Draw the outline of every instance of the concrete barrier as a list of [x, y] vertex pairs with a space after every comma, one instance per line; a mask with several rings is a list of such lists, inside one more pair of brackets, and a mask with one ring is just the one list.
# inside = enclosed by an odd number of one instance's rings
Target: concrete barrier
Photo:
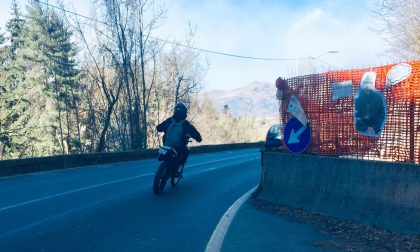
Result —
[[302, 208], [309, 211], [323, 213], [336, 217], [376, 226], [398, 233], [413, 234], [420, 234], [420, 165], [361, 160], [332, 157], [305, 155], [298, 155], [276, 152], [262, 152], [262, 164], [263, 168], [259, 191], [256, 197], [277, 204], [289, 206], [295, 208]]
[[[43, 171], [63, 169], [77, 167], [95, 165], [109, 163], [113, 163], [131, 161], [145, 159], [157, 158], [157, 149], [147, 149], [149, 150], [121, 152], [101, 153], [92, 153], [72, 155], [62, 155], [46, 157], [6, 160], [0, 161], [0, 177], [19, 175]], [[203, 153], [212, 152], [233, 150], [251, 148], [258, 148], [262, 146], [263, 142], [258, 142], [254, 143], [225, 144], [221, 145], [208, 145], [193, 147], [192, 146], [189, 153]]]

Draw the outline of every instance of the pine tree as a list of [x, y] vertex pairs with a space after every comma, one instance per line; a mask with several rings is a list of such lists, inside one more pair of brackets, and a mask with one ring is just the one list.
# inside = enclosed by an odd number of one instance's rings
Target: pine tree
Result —
[[26, 124], [25, 129], [31, 132], [25, 132], [25, 137], [32, 140], [30, 151], [25, 155], [40, 156], [71, 152], [74, 146], [80, 152], [80, 130], [74, 130], [73, 128], [79, 129], [78, 117], [77, 106], [78, 89], [76, 79], [78, 75], [73, 58], [76, 53], [75, 47], [71, 42], [71, 33], [66, 30], [62, 21], [53, 11], [43, 8], [38, 2], [32, 1], [28, 11], [28, 21], [21, 34], [21, 47], [17, 54], [17, 64], [25, 73], [25, 78], [19, 87], [22, 99], [28, 102], [22, 121]]
[[[3, 45], [6, 40], [5, 35], [4, 37], [4, 33], [0, 32], [0, 46]], [[1, 27], [0, 30], [1, 32]]]
[[22, 17], [22, 15], [20, 11], [20, 8], [16, 0], [12, 0], [12, 8], [11, 12], [12, 18], [8, 21], [6, 25], [7, 29], [10, 34], [10, 44], [9, 48], [12, 53], [12, 56], [14, 60], [17, 51], [20, 47], [21, 44], [20, 35], [25, 24], [25, 20]]
[[24, 76], [24, 71], [17, 66], [16, 61], [16, 52], [21, 48], [20, 37], [25, 22], [21, 15], [19, 7], [15, 1], [13, 1], [11, 11], [12, 17], [6, 24], [7, 30], [10, 36], [6, 38], [3, 36], [3, 42], [7, 41], [8, 43], [2, 46], [0, 54], [1, 59], [0, 82], [2, 87], [2, 91], [0, 95], [0, 159], [22, 157], [29, 145], [29, 140], [25, 138], [22, 133], [25, 129], [25, 122], [21, 121], [23, 115], [27, 105], [26, 101], [21, 95], [20, 85]]
[[49, 94], [55, 99], [58, 115], [58, 122], [60, 130], [60, 135], [65, 153], [70, 153], [76, 148], [81, 151], [80, 129], [78, 128], [79, 122], [77, 101], [80, 96], [80, 87], [77, 81], [79, 75], [74, 58], [77, 53], [75, 45], [71, 41], [71, 34], [60, 19], [55, 12], [51, 12], [48, 19], [48, 23], [46, 32], [49, 38], [44, 47], [44, 53], [47, 59], [47, 64], [53, 79], [51, 89], [52, 93]]
[[22, 143], [26, 142], [28, 146], [23, 151], [22, 156], [40, 156], [58, 152], [57, 144], [53, 134], [54, 130], [51, 124], [53, 120], [51, 112], [53, 101], [44, 95], [45, 84], [48, 79], [47, 71], [42, 53], [43, 47], [39, 44], [42, 38], [42, 26], [45, 13], [37, 3], [31, 2], [32, 3], [28, 9], [28, 17], [26, 21], [25, 26], [21, 29], [18, 41], [20, 47], [16, 52], [16, 58], [15, 67], [19, 73], [24, 73], [22, 78], [17, 84], [14, 93], [20, 97], [19, 105], [23, 108], [17, 124], [17, 130], [19, 130], [19, 138]]
[[0, 32], [0, 158], [3, 158], [4, 148], [8, 141], [7, 133], [7, 127], [5, 124], [4, 116], [6, 105], [5, 107], [6, 93], [6, 88], [4, 74], [5, 76], [5, 64], [7, 57], [6, 50], [6, 46], [5, 48], [4, 44], [6, 41], [6, 37], [5, 39], [4, 33]]
[[17, 87], [18, 83], [22, 81], [24, 75], [24, 71], [18, 67], [16, 63], [16, 59], [17, 51], [21, 48], [22, 42], [21, 34], [23, 29], [25, 25], [25, 21], [22, 16], [19, 6], [15, 0], [12, 1], [11, 12], [12, 18], [6, 23], [7, 30], [10, 35], [8, 39], [9, 44], [6, 48], [6, 52], [8, 56], [8, 60], [6, 68], [7, 68], [7, 80], [5, 80], [13, 86], [11, 87]]

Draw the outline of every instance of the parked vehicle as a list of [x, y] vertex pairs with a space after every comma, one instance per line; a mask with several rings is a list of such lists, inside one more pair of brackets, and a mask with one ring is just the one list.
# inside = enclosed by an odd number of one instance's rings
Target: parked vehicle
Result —
[[282, 147], [282, 134], [280, 124], [275, 124], [271, 126], [267, 133], [266, 138], [264, 145], [264, 146], [266, 150], [271, 149], [275, 149], [280, 147], [281, 145]]

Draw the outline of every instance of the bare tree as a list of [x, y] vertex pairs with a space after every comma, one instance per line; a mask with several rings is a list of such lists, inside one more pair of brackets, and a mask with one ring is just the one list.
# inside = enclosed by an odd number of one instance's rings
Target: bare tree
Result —
[[[102, 129], [100, 129], [99, 138], [96, 147], [96, 152], [104, 152], [106, 145], [106, 135], [111, 125], [111, 119], [115, 106], [119, 99], [123, 83], [121, 80], [122, 73], [115, 70], [107, 66], [109, 59], [104, 53], [106, 46], [104, 45], [105, 41], [102, 34], [96, 34], [97, 42], [99, 46], [93, 47], [88, 41], [86, 34], [87, 33], [82, 27], [81, 23], [77, 20], [75, 28], [84, 44], [90, 60], [93, 64], [93, 67], [88, 67], [86, 70], [91, 79], [95, 85], [98, 85], [103, 102], [105, 112], [102, 119]], [[89, 112], [94, 115], [96, 114], [95, 105], [88, 106], [94, 111]], [[90, 24], [94, 29], [99, 30], [98, 24]], [[88, 99], [94, 99], [94, 97], [89, 97]]]
[[[98, 83], [101, 88], [102, 104], [106, 110], [103, 114], [103, 129], [98, 140], [97, 151], [104, 151], [106, 145], [105, 141], [108, 129], [112, 129], [108, 134], [113, 142], [120, 141], [119, 145], [114, 144], [114, 148], [133, 149], [147, 148], [147, 138], [149, 103], [155, 80], [153, 72], [155, 69], [157, 49], [155, 40], [150, 38], [150, 33], [159, 25], [159, 21], [164, 18], [164, 7], [156, 7], [155, 1], [151, 0], [126, 1], [120, 0], [101, 0], [93, 2], [92, 20], [85, 29], [77, 19], [76, 28], [84, 44], [89, 60], [94, 67], [88, 67], [91, 79]], [[95, 42], [89, 37], [95, 37]], [[119, 99], [120, 95], [124, 99]]]
[[181, 101], [187, 103], [191, 103], [191, 95], [198, 93], [202, 87], [201, 82], [203, 77], [207, 70], [205, 65], [202, 65], [200, 61], [200, 54], [193, 50], [193, 41], [195, 30], [190, 24], [186, 32], [185, 45], [183, 48], [176, 45], [172, 46], [170, 52], [163, 56], [162, 62], [163, 66], [163, 72], [167, 89], [168, 105], [171, 107]]
[[[93, 134], [89, 136], [98, 138], [97, 151], [102, 151], [106, 149], [105, 139], [109, 139], [108, 147], [115, 149], [135, 149], [146, 148], [150, 145], [155, 146], [160, 140], [154, 133], [154, 129], [157, 123], [166, 116], [176, 102], [181, 101], [188, 103], [191, 99], [191, 95], [197, 93], [201, 88], [201, 80], [205, 70], [200, 63], [199, 54], [192, 49], [193, 29], [189, 29], [184, 47], [174, 45], [169, 51], [163, 50], [165, 43], [151, 36], [152, 32], [156, 29], [164, 18], [165, 6], [159, 6], [152, 0], [138, 0], [134, 1], [114, 0], [97, 0], [94, 4], [91, 23], [88, 24], [88, 29], [83, 30], [80, 23], [76, 28], [86, 48], [90, 66], [86, 68], [89, 72], [90, 80], [100, 87], [100, 97], [93, 97], [94, 102], [89, 101], [90, 109], [97, 104], [102, 108], [95, 113], [88, 113], [88, 117], [91, 122], [95, 120], [95, 127], [103, 127], [99, 138]], [[87, 40], [87, 35], [97, 38]]]
[[211, 98], [205, 95], [202, 95], [198, 98], [194, 98], [192, 101], [193, 105], [190, 113], [195, 115], [194, 120], [194, 125], [199, 129], [202, 136], [203, 136], [203, 140], [202, 144], [214, 144], [235, 143], [261, 141], [263, 139], [267, 129], [258, 124], [256, 116], [236, 116], [231, 113], [227, 105], [222, 112], [216, 109], [214, 102]]
[[390, 52], [394, 53], [397, 55], [406, 59], [412, 59], [420, 56], [420, 0], [377, 0], [375, 7], [373, 11], [374, 15], [380, 22], [381, 26], [375, 29], [387, 40], [391, 47]]
[[153, 78], [149, 81], [146, 77], [148, 71], [154, 71], [154, 63], [155, 53], [154, 41], [150, 39], [150, 33], [159, 25], [159, 21], [164, 18], [165, 11], [164, 7], [156, 6], [155, 2], [150, 0], [134, 1], [112, 0], [103, 0], [106, 12], [106, 21], [109, 26], [112, 37], [117, 38], [114, 42], [109, 44], [106, 49], [112, 57], [114, 66], [123, 73], [122, 80], [124, 82], [128, 117], [131, 149], [147, 148], [148, 110], [150, 94], [154, 83]]

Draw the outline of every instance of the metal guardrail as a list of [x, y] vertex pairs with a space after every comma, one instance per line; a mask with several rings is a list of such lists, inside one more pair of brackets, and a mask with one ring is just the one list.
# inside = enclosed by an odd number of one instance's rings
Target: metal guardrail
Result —
[[[6, 160], [0, 161], [0, 177], [19, 175], [44, 171], [55, 170], [78, 167], [104, 164], [109, 163], [114, 163], [130, 161], [157, 158], [157, 149], [146, 149], [148, 150], [120, 152], [98, 153], [75, 154], [71, 155], [61, 155], [45, 157], [20, 159]], [[198, 146], [189, 148], [191, 154], [205, 153], [252, 148], [258, 148], [263, 146], [263, 142], [258, 142], [254, 143], [243, 143], [233, 144], [211, 145]]]

